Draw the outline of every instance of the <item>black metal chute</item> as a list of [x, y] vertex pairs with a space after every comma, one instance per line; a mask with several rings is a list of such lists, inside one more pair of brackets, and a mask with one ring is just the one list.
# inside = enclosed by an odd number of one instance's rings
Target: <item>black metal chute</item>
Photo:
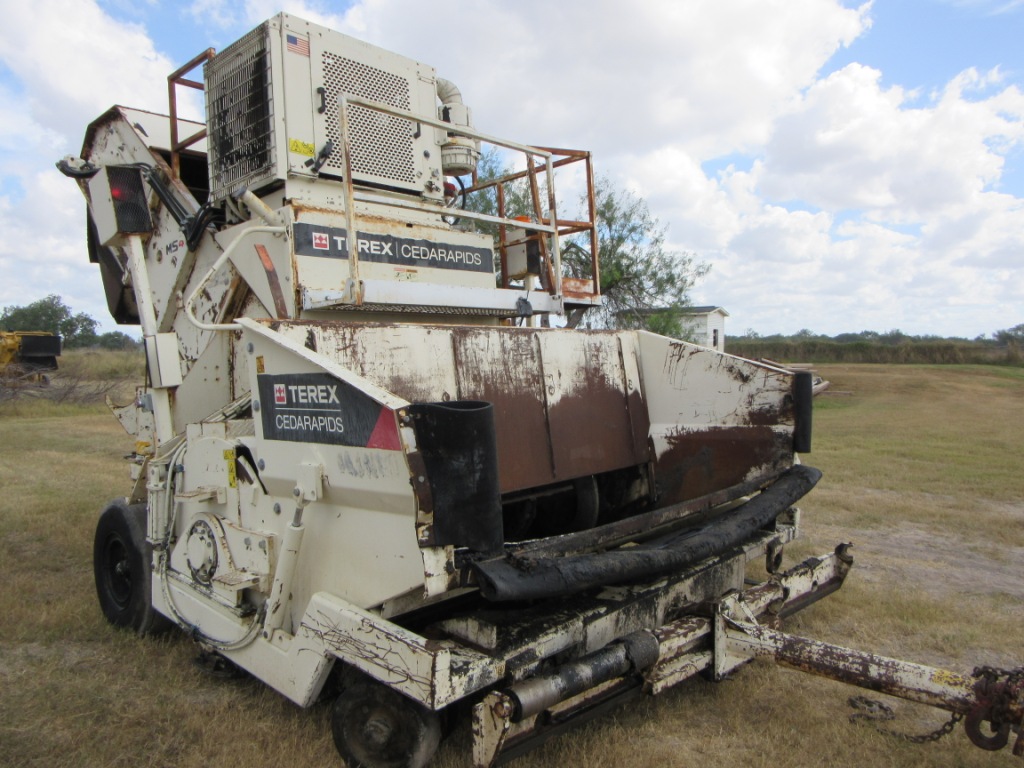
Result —
[[488, 555], [501, 551], [503, 544], [503, 524], [499, 480], [496, 432], [492, 403], [477, 401], [450, 401], [433, 403], [417, 403], [410, 407], [419, 452], [423, 460], [432, 498], [435, 540], [437, 544], [450, 544]]

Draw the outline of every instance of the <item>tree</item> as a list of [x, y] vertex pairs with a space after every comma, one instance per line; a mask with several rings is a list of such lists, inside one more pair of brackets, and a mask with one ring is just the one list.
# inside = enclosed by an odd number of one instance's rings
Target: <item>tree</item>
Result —
[[[643, 328], [674, 337], [683, 337], [686, 331], [683, 321], [686, 307], [690, 306], [689, 291], [711, 268], [706, 262], [697, 262], [692, 254], [666, 250], [665, 242], [667, 229], [652, 216], [644, 199], [631, 192], [617, 189], [608, 177], [601, 177], [594, 186], [599, 246], [600, 289], [604, 299], [604, 306], [589, 311], [588, 322], [595, 327], [624, 328]], [[562, 251], [562, 262], [573, 277], [590, 277], [590, 252], [579, 242], [572, 242]], [[569, 326], [576, 326], [583, 317], [582, 311], [574, 311], [569, 319]]]
[[[506, 217], [530, 215], [534, 212], [528, 182], [523, 178], [502, 185], [504, 196], [504, 213]], [[510, 166], [504, 165], [502, 156], [495, 147], [490, 147], [481, 154], [477, 168], [478, 183], [485, 183], [512, 174], [513, 170]], [[462, 206], [467, 210], [492, 216], [498, 216], [498, 208], [496, 187], [492, 186], [459, 199], [457, 206]], [[498, 233], [498, 225], [486, 222], [474, 222], [477, 231], [497, 237]]]
[[911, 338], [898, 329], [894, 329], [878, 336], [878, 339], [881, 343], [891, 345], [897, 345], [910, 340]]
[[140, 348], [140, 341], [121, 331], [113, 331], [101, 334], [95, 338], [95, 345], [102, 349], [117, 350], [134, 350]]
[[1019, 364], [1021, 361], [1021, 351], [1024, 346], [1024, 324], [1019, 324], [1011, 328], [998, 331], [993, 334], [997, 343], [1006, 347], [1006, 362], [1013, 364]]
[[0, 317], [0, 327], [12, 331], [45, 331], [56, 334], [62, 337], [64, 348], [71, 348], [89, 346], [95, 343], [97, 322], [85, 313], [72, 314], [71, 310], [63, 302], [60, 296], [51, 294], [24, 307], [12, 306], [5, 307]]
[[997, 331], [993, 335], [998, 344], [1006, 345], [1010, 345], [1019, 347], [1024, 346], [1024, 324], [1019, 324], [1011, 328]]

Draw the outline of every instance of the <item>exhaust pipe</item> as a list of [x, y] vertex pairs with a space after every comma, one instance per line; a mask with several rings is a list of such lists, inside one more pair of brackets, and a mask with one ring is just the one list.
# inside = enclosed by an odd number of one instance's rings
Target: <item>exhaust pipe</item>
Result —
[[577, 661], [564, 665], [551, 674], [526, 680], [513, 686], [506, 694], [513, 700], [515, 709], [511, 718], [512, 722], [517, 722], [538, 714], [560, 702], [589, 690], [600, 684], [635, 671], [640, 672], [657, 662], [659, 655], [659, 640], [650, 632], [642, 630], [631, 634]]

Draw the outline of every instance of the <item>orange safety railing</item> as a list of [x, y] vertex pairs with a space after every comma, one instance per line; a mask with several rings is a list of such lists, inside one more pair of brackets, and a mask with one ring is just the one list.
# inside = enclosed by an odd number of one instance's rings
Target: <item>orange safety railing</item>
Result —
[[[590, 277], [562, 275], [562, 291], [569, 304], [574, 299], [592, 299], [600, 295], [600, 279], [593, 169], [591, 154], [587, 151], [540, 147], [536, 148], [553, 155], [552, 167], [556, 169], [579, 162], [585, 163], [586, 193], [588, 219], [584, 221], [558, 218], [554, 223], [560, 237], [586, 232], [589, 238]], [[551, 225], [550, 221], [543, 217], [538, 175], [544, 171], [543, 163], [537, 165], [530, 156], [526, 169], [482, 182], [475, 178], [473, 185], [465, 190], [465, 194], [494, 188], [498, 218], [509, 218], [506, 209], [506, 186], [528, 178], [533, 217], [542, 224]], [[509, 288], [510, 282], [505, 254], [506, 249], [519, 242], [509, 242], [506, 224], [500, 224], [499, 229], [499, 247], [501, 251], [502, 287]], [[545, 266], [544, 287], [549, 289], [554, 282], [547, 238], [532, 236], [538, 243]], [[548, 209], [554, 209], [549, 200]]]
[[185, 78], [186, 75], [200, 65], [212, 59], [215, 55], [215, 49], [208, 48], [168, 76], [169, 115], [170, 121], [170, 147], [172, 176], [176, 179], [180, 178], [180, 154], [182, 150], [187, 148], [206, 138], [207, 132], [206, 127], [179, 142], [178, 136], [177, 99], [177, 86], [183, 86], [203, 91], [204, 87], [203, 83]]

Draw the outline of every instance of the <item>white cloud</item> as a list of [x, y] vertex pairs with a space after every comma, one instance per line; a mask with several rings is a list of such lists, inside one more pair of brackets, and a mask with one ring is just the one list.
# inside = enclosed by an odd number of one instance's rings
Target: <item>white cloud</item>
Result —
[[133, 106], [160, 111], [166, 111], [166, 76], [177, 66], [156, 51], [152, 41], [140, 25], [114, 21], [91, 0], [38, 0], [34, 2], [6, 4], [3, 24], [0, 28], [0, 59], [22, 83], [28, 112], [39, 125], [66, 135], [79, 135], [85, 124], [113, 104], [131, 100]]
[[[793, 330], [804, 325], [828, 332], [851, 330], [848, 318], [857, 317], [861, 326], [882, 329], [900, 326], [909, 331], [971, 335], [1015, 323], [1024, 303], [1024, 200], [996, 191], [1008, 154], [1024, 146], [1024, 97], [1016, 86], [1006, 85], [999, 70], [963, 72], [924, 105], [899, 87], [882, 88], [879, 71], [853, 63], [812, 85], [791, 112], [776, 121], [773, 134], [750, 172], [723, 173], [720, 184], [743, 215], [740, 233], [712, 259], [716, 266], [703, 289], [729, 295], [734, 317], [750, 313], [750, 320], [737, 325]], [[762, 298], [767, 290], [800, 303], [807, 313], [802, 322], [794, 322], [788, 300], [782, 321]], [[796, 201], [818, 213], [780, 208], [766, 201]], [[754, 279], [743, 278], [744, 265], [758, 264]], [[774, 274], [765, 280], [762, 267], [769, 267]]]
[[[973, 334], [1019, 323], [1024, 291], [1024, 202], [1001, 188], [1006, 163], [1024, 151], [1024, 98], [1010, 69], [967, 70], [933, 95], [906, 91], [869, 67], [853, 63], [823, 78], [820, 70], [838, 49], [849, 45], [871, 25], [870, 3], [852, 8], [838, 0], [641, 0], [628, 6], [611, 0], [453, 2], [444, 7], [406, 0], [361, 0], [342, 11], [326, 0], [192, 0], [187, 11], [219, 38], [232, 39], [281, 9], [430, 64], [460, 86], [481, 130], [520, 141], [593, 149], [597, 173], [611, 176], [647, 199], [655, 216], [669, 226], [669, 244], [714, 265], [693, 298], [729, 309], [733, 329], [845, 331], [867, 329]], [[74, 307], [108, 323], [98, 275], [85, 257], [82, 201], [75, 185], [52, 170], [53, 160], [77, 149], [86, 125], [114, 102], [165, 112], [167, 73], [175, 68], [154, 42], [164, 32], [117, 20], [91, 0], [42, 0], [8, 9], [0, 36], [0, 61], [12, 77], [0, 77], [0, 226], [9, 234], [0, 245], [0, 306], [58, 291]], [[704, 171], [710, 160], [718, 168], [735, 155], [737, 162], [713, 174]], [[570, 190], [561, 210], [574, 209], [576, 200]]]
[[[646, 199], [651, 209], [664, 223], [685, 222], [685, 232], [672, 227], [667, 234], [675, 241], [685, 240], [685, 250], [704, 252], [723, 248], [741, 228], [744, 208], [739, 197], [732, 195], [715, 180], [709, 179], [701, 167], [698, 159], [681, 147], [667, 145], [642, 155], [621, 159], [617, 164], [630, 187]], [[736, 180], [741, 174], [733, 174], [731, 178]]]
[[114, 328], [107, 311], [97, 268], [88, 262], [85, 244], [85, 208], [78, 187], [51, 168], [22, 177], [26, 202], [0, 198], [0, 222], [5, 236], [0, 241], [0, 273], [5, 277], [0, 283], [0, 306], [21, 306], [52, 293], [60, 295], [75, 312], [85, 311], [110, 330]]
[[142, 26], [115, 21], [90, 0], [42, 0], [5, 7], [5, 22], [0, 28], [0, 62], [15, 77], [0, 82], [0, 187], [5, 195], [0, 200], [0, 275], [0, 306], [21, 305], [57, 292], [74, 311], [87, 311], [107, 329], [112, 329], [96, 267], [88, 263], [84, 239], [85, 203], [76, 185], [59, 174], [53, 165], [63, 154], [78, 154], [87, 124], [116, 102], [167, 113], [166, 77], [176, 66], [158, 52]]
[[1000, 178], [1006, 151], [1024, 140], [1024, 95], [1012, 85], [988, 97], [969, 98], [966, 93], [979, 94], [999, 82], [998, 71], [982, 74], [970, 69], [954, 78], [929, 106], [920, 107], [907, 104], [907, 95], [900, 87], [881, 88], [879, 71], [853, 63], [813, 85], [798, 108], [778, 121], [777, 128], [766, 147], [766, 160], [758, 166], [758, 189], [775, 200], [800, 199], [828, 209], [861, 209], [888, 221], [917, 221], [970, 203]]
[[193, 0], [186, 10], [199, 24], [207, 24], [222, 29], [230, 28], [240, 24], [241, 20], [238, 3], [221, 0]]
[[495, 0], [457, 4], [440, 16], [432, 5], [394, 0], [375, 0], [361, 4], [360, 29], [343, 29], [432, 64], [471, 95], [479, 124], [492, 132], [505, 132], [539, 142], [571, 141], [605, 155], [650, 150], [665, 144], [680, 144], [704, 158], [764, 140], [773, 117], [808, 84], [833, 52], [852, 41], [867, 26], [867, 5], [855, 10], [827, 0], [749, 1], [729, 4], [656, 0], [627, 5], [609, 0], [579, 4], [524, 0], [513, 5]]
[[281, 12], [285, 12], [306, 20], [340, 31], [344, 28], [358, 28], [362, 9], [358, 4], [341, 15], [331, 10], [338, 4], [313, 0], [248, 0], [242, 3], [225, 0], [192, 0], [187, 9], [188, 14], [202, 24], [211, 24], [221, 29], [230, 29], [240, 33]]

